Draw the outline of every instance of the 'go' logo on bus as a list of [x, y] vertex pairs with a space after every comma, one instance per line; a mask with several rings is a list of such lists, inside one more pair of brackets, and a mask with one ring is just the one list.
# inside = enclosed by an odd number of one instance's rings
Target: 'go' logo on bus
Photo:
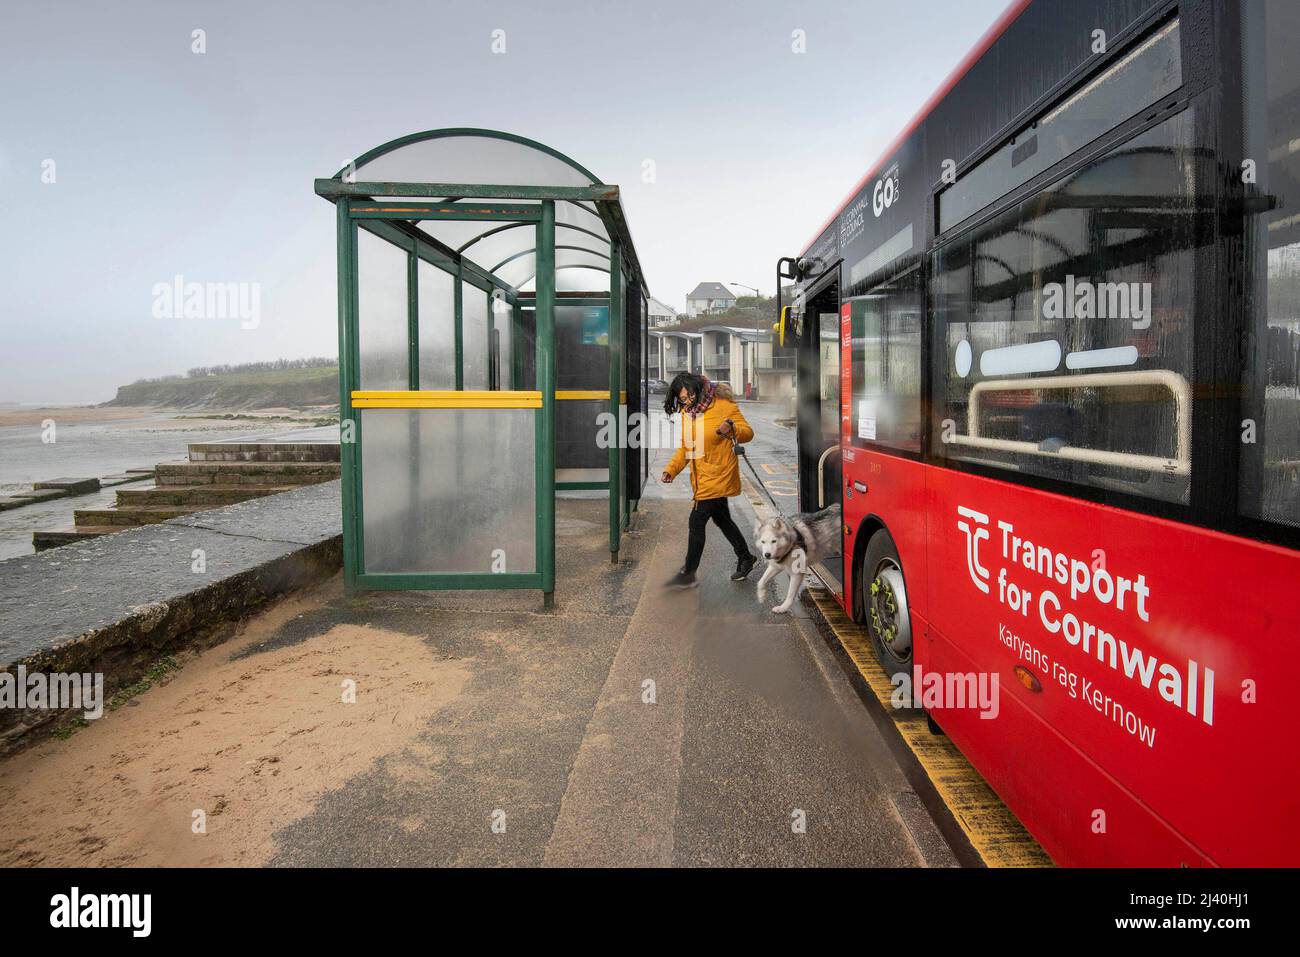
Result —
[[875, 183], [872, 195], [872, 206], [875, 217], [880, 217], [885, 209], [890, 208], [898, 197], [900, 185], [896, 168]]

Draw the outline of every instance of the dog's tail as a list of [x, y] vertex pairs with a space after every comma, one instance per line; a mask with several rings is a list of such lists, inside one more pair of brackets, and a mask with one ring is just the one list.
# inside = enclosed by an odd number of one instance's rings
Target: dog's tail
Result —
[[833, 535], [838, 533], [841, 522], [841, 507], [839, 503], [834, 503], [826, 508], [810, 515], [805, 520], [808, 525], [820, 532], [829, 532]]
[[841, 507], [840, 503], [836, 502], [816, 512], [807, 515], [806, 520], [810, 523], [818, 523], [824, 521], [834, 520], [838, 521], [839, 516], [841, 513]]

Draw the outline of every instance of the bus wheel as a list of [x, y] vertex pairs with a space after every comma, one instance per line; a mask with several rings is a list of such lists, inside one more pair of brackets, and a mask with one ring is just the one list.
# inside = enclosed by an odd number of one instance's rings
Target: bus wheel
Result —
[[912, 666], [912, 629], [902, 568], [893, 542], [887, 531], [880, 529], [869, 540], [862, 568], [862, 600], [876, 656], [889, 676], [902, 672], [910, 674]]

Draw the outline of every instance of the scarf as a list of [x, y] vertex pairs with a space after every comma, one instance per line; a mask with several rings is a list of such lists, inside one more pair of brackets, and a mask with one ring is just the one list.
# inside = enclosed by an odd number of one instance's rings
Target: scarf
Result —
[[692, 405], [686, 407], [684, 411], [693, 416], [699, 415], [711, 407], [714, 401], [716, 389], [716, 385], [705, 377], [703, 377], [703, 385], [700, 393]]

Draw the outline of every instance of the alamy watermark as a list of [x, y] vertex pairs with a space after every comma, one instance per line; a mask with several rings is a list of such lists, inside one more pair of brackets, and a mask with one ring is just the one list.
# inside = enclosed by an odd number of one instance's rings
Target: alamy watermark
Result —
[[628, 413], [626, 406], [620, 406], [618, 414], [607, 411], [599, 412], [595, 418], [597, 447], [601, 449], [620, 448], [674, 449], [680, 446], [684, 448], [688, 460], [702, 457], [705, 453], [707, 433], [703, 417], [682, 416], [682, 437], [679, 441], [674, 418], [653, 413], [648, 415], [637, 411]]
[[1130, 321], [1134, 331], [1150, 328], [1152, 316], [1152, 284], [1148, 282], [1093, 282], [1085, 278], [1076, 278], [1073, 274], [1065, 276], [1065, 283], [1051, 282], [1043, 286], [1042, 313], [1044, 318], [1053, 320], [1068, 319], [1091, 320], [1117, 319]]
[[94, 720], [102, 716], [104, 707], [103, 684], [103, 673], [58, 673], [28, 672], [25, 665], [18, 665], [14, 672], [0, 672], [0, 709], [81, 710], [85, 719]]
[[152, 895], [148, 893], [83, 893], [79, 887], [72, 886], [69, 893], [53, 895], [50, 900], [51, 911], [49, 921], [51, 927], [57, 929], [106, 928], [130, 929], [134, 938], [150, 937]]
[[996, 672], [969, 672], [965, 673], [926, 671], [918, 664], [913, 667], [912, 672], [897, 672], [891, 679], [894, 689], [891, 695], [891, 705], [896, 709], [924, 708], [928, 711], [963, 709], [978, 710], [980, 719], [993, 720], [1000, 714], [1000, 692], [999, 677]]
[[178, 273], [171, 282], [158, 282], [152, 288], [152, 314], [157, 319], [234, 319], [239, 321], [242, 329], [256, 329], [260, 324], [261, 283], [235, 282], [188, 282]]

